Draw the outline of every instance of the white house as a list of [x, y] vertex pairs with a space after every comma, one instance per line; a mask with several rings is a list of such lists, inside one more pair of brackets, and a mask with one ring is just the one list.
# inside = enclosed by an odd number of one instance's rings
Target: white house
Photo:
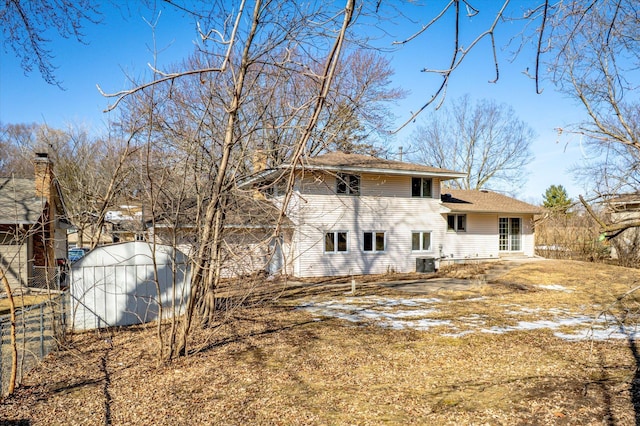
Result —
[[[618, 224], [630, 224], [640, 220], [640, 193], [627, 193], [609, 199], [605, 201], [606, 211], [611, 222]], [[640, 229], [634, 226], [630, 226], [629, 228], [619, 232], [611, 242], [611, 257], [615, 259], [625, 259], [630, 262], [636, 262], [639, 257], [638, 253], [640, 246]]]
[[[539, 213], [539, 208], [497, 193], [480, 191], [442, 190], [442, 182], [466, 176], [454, 171], [367, 156], [336, 152], [305, 160], [293, 169], [296, 177], [293, 196], [286, 212], [294, 230], [286, 246], [288, 272], [299, 277], [386, 273], [391, 271], [411, 272], [442, 262], [497, 259], [504, 255], [534, 256], [533, 215]], [[275, 170], [266, 171], [250, 183], [268, 189], [269, 196], [277, 205], [283, 198], [278, 184], [273, 185], [292, 166], [284, 165]]]

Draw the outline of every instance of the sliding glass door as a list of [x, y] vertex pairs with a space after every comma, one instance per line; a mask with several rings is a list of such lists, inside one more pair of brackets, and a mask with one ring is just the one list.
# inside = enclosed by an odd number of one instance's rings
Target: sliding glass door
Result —
[[522, 251], [521, 240], [521, 218], [499, 218], [499, 251]]

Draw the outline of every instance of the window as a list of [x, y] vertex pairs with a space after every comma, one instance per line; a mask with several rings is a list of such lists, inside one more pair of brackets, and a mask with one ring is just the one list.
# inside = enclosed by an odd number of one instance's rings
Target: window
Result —
[[337, 181], [336, 194], [356, 195], [360, 195], [360, 176], [356, 175], [342, 173], [338, 173], [336, 180]]
[[431, 231], [421, 231], [419, 232], [412, 232], [412, 251], [431, 251]]
[[348, 243], [347, 245], [348, 237], [348, 232], [325, 232], [325, 253], [347, 252], [348, 248]]
[[448, 231], [452, 231], [461, 232], [466, 231], [466, 215], [462, 214], [453, 214], [447, 216]]
[[281, 181], [272, 183], [265, 187], [263, 191], [267, 196], [272, 197], [277, 197], [282, 196], [286, 194], [286, 182]]
[[385, 251], [386, 245], [385, 232], [364, 232], [364, 241], [363, 250], [367, 252], [380, 252]]
[[432, 198], [432, 178], [412, 178], [412, 197], [425, 197]]

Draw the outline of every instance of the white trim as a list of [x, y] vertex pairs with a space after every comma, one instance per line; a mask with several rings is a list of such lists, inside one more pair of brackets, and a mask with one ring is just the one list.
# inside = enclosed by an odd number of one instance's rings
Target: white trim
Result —
[[[387, 239], [387, 231], [379, 230], [363, 230], [362, 233], [362, 252], [366, 254], [382, 254], [387, 252], [387, 246], [388, 248]], [[372, 234], [372, 250], [366, 250], [364, 247], [365, 238], [363, 234], [370, 233]], [[383, 235], [383, 240], [384, 238], [383, 244], [384, 248], [381, 250], [376, 250], [376, 234], [380, 233], [384, 234]]]
[[[412, 253], [434, 253], [433, 246], [433, 235], [435, 233], [431, 230], [411, 230], [411, 236], [410, 247]], [[420, 249], [416, 250], [413, 249], [413, 234], [419, 234], [419, 239]], [[423, 244], [424, 234], [429, 234], [429, 248], [424, 250]]]

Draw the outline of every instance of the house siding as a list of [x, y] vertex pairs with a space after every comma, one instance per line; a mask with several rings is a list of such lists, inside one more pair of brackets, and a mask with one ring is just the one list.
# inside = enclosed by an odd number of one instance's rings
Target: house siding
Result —
[[[636, 246], [639, 239], [640, 241], [640, 228], [630, 228], [625, 230], [616, 237], [616, 244], [610, 244], [610, 254], [611, 258], [616, 259], [627, 256], [629, 252], [633, 251], [634, 246]], [[611, 213], [610, 216], [613, 223], [640, 219], [640, 206], [636, 203], [629, 203], [625, 206], [626, 210]], [[617, 244], [624, 249], [619, 254]]]
[[522, 215], [522, 225], [523, 229], [522, 234], [523, 254], [526, 256], [531, 257], [535, 256], [535, 226], [534, 219], [533, 215]]
[[[480, 259], [499, 258], [498, 229], [498, 214], [467, 214], [466, 227], [466, 231], [445, 231], [443, 248], [442, 253], [444, 258], [457, 260], [458, 259]], [[443, 214], [445, 220], [448, 214]]]
[[[361, 179], [360, 188], [360, 196], [404, 198], [411, 198], [411, 176], [405, 176], [381, 175], [364, 173], [360, 175]], [[300, 194], [307, 195], [323, 195], [336, 196], [336, 178], [335, 174], [314, 172], [316, 173], [305, 173], [299, 181], [296, 187]], [[440, 197], [440, 180], [434, 177], [432, 180], [432, 187], [433, 193], [431, 198], [435, 199], [439, 201]], [[340, 198], [349, 197], [349, 195], [339, 195]]]
[[[313, 176], [306, 175], [298, 187], [298, 191], [289, 208], [288, 217], [297, 225], [295, 233], [294, 276], [318, 276], [364, 274], [378, 274], [394, 271], [403, 272], [414, 271], [417, 257], [436, 257], [446, 221], [440, 214], [439, 181], [434, 178], [433, 189], [433, 198], [411, 198], [411, 176], [361, 175], [360, 196], [336, 195], [333, 175]], [[348, 252], [324, 253], [324, 234], [330, 231], [348, 231]], [[364, 235], [368, 231], [385, 232], [386, 248], [384, 252], [367, 252], [363, 251]], [[415, 252], [411, 250], [411, 231], [428, 231], [432, 233], [430, 250]]]
[[28, 286], [28, 271], [30, 266], [28, 248], [28, 243], [23, 243], [21, 244], [4, 244], [0, 245], [0, 264], [5, 272], [10, 286], [13, 289]]

